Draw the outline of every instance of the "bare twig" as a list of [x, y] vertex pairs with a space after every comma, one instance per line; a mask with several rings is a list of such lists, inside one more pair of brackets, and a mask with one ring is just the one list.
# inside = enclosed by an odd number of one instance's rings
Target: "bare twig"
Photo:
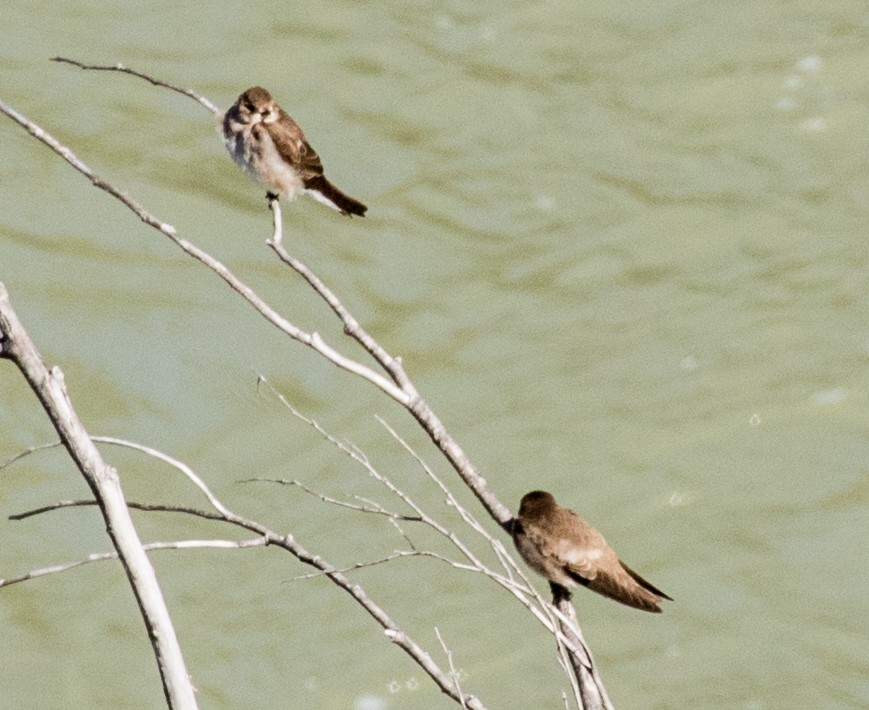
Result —
[[7, 467], [33, 453], [37, 451], [53, 448], [62, 445], [62, 441], [58, 441], [32, 446], [12, 456], [0, 464], [0, 470]]
[[[448, 663], [450, 670], [450, 675], [452, 676], [457, 687], [460, 687], [460, 683], [459, 674], [454, 665], [452, 652], [446, 644], [438, 627], [435, 625], [434, 630], [439, 642], [447, 657]], [[463, 701], [462, 707], [467, 707]]]
[[[380, 559], [356, 563], [337, 569], [337, 572], [346, 573], [377, 566], [387, 563], [405, 556], [402, 552], [397, 552]], [[310, 573], [303, 575], [298, 575], [294, 577], [289, 581], [303, 581], [323, 576], [328, 573], [322, 571]]]
[[[267, 542], [262, 538], [257, 538], [239, 541], [231, 540], [187, 540], [147, 543], [143, 545], [144, 551], [212, 548], [223, 549], [244, 549], [264, 546]], [[63, 572], [94, 562], [118, 559], [117, 551], [116, 552], [93, 553], [81, 560], [51, 566], [34, 570], [19, 576], [4, 579], [0, 578], [0, 588], [40, 577]], [[93, 501], [78, 501], [77, 504], [93, 503]], [[45, 512], [53, 508], [46, 507], [39, 512]]]
[[[177, 505], [171, 506], [164, 504], [148, 504], [131, 501], [127, 501], [127, 507], [147, 512], [175, 512], [218, 521], [224, 520], [220, 513], [214, 513], [190, 506]], [[98, 500], [67, 500], [8, 516], [10, 520], [18, 521], [49, 512], [62, 509], [75, 507], [98, 506]]]
[[145, 74], [125, 67], [120, 63], [113, 65], [87, 65], [76, 60], [60, 57], [51, 58], [51, 61], [70, 64], [84, 70], [105, 71], [111, 71], [125, 73], [145, 80], [153, 85], [167, 88], [182, 94], [195, 100], [215, 115], [222, 113], [216, 106], [207, 99], [189, 89], [185, 89], [164, 81], [152, 77]]
[[365, 513], [380, 515], [396, 520], [411, 522], [421, 522], [422, 518], [418, 516], [410, 516], [387, 510], [375, 502], [363, 500], [362, 504], [355, 504], [339, 500], [313, 490], [297, 480], [261, 478], [242, 479], [238, 483], [247, 483], [260, 482], [294, 486], [326, 503]]

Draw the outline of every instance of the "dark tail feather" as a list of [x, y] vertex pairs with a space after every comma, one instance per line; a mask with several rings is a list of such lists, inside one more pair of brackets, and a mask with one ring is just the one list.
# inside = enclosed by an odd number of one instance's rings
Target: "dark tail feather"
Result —
[[598, 593], [628, 606], [650, 612], [661, 613], [660, 603], [661, 597], [644, 586], [632, 577], [624, 575], [619, 571], [614, 575], [599, 571], [593, 579], [585, 579], [578, 575], [571, 575], [581, 584]]
[[673, 601], [673, 599], [665, 593], [658, 589], [631, 569], [621, 561], [619, 561], [624, 570], [642, 587], [658, 596], [668, 600]]
[[365, 205], [339, 190], [323, 176], [318, 176], [307, 180], [304, 184], [307, 191], [316, 199], [346, 215], [350, 216], [355, 215], [364, 216], [367, 209]]

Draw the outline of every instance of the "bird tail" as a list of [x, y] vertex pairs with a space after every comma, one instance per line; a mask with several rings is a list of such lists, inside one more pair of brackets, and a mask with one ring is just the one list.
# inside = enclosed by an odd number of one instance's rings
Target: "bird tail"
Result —
[[355, 215], [364, 216], [367, 209], [365, 205], [339, 190], [323, 176], [317, 176], [305, 181], [304, 185], [306, 190], [313, 198], [342, 213], [349, 216]]
[[658, 596], [673, 602], [671, 597], [654, 586], [622, 562], [620, 561], [622, 567], [630, 576], [633, 580], [637, 582], [640, 586]]

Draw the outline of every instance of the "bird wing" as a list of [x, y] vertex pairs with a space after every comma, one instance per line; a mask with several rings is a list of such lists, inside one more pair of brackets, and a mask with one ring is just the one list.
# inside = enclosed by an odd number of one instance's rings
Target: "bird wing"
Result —
[[570, 537], [559, 540], [555, 552], [563, 565], [567, 574], [575, 578], [578, 583], [585, 584], [597, 577], [601, 559], [609, 552], [608, 545], [601, 534], [571, 510], [564, 509], [561, 513], [569, 518], [562, 527], [567, 527], [573, 531]]
[[667, 597], [623, 564], [601, 534], [571, 511], [565, 511], [573, 518], [571, 528], [574, 532], [569, 538], [559, 540], [555, 547], [555, 553], [562, 564], [564, 573], [575, 582], [621, 603], [651, 612], [660, 612], [660, 597]]
[[569, 575], [575, 578], [580, 584], [586, 584], [597, 577], [599, 561], [603, 556], [603, 550], [594, 544], [578, 544], [576, 540], [568, 539], [560, 539], [556, 545], [555, 553]]
[[288, 162], [296, 167], [304, 182], [305, 181], [323, 174], [323, 167], [319, 156], [306, 140], [302, 130], [286, 112], [280, 109], [280, 120], [270, 125], [270, 135], [279, 154]]

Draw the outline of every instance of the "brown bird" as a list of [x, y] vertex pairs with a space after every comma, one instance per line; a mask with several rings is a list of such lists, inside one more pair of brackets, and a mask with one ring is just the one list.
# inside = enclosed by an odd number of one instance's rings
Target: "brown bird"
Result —
[[273, 99], [268, 90], [257, 86], [246, 90], [222, 117], [222, 131], [225, 143], [234, 161], [257, 183], [267, 191], [269, 199], [282, 195], [291, 200], [305, 193], [343, 214], [364, 216], [367, 209], [365, 205], [342, 192], [326, 179], [320, 158], [307, 141], [301, 128]]
[[516, 547], [527, 564], [535, 571], [550, 581], [567, 589], [581, 585], [626, 605], [652, 612], [662, 612], [659, 604], [662, 599], [673, 600], [637, 574], [621, 561], [602, 535], [571, 510], [559, 506], [551, 494], [543, 491], [532, 491], [522, 498], [518, 515], [513, 521], [513, 537]]

